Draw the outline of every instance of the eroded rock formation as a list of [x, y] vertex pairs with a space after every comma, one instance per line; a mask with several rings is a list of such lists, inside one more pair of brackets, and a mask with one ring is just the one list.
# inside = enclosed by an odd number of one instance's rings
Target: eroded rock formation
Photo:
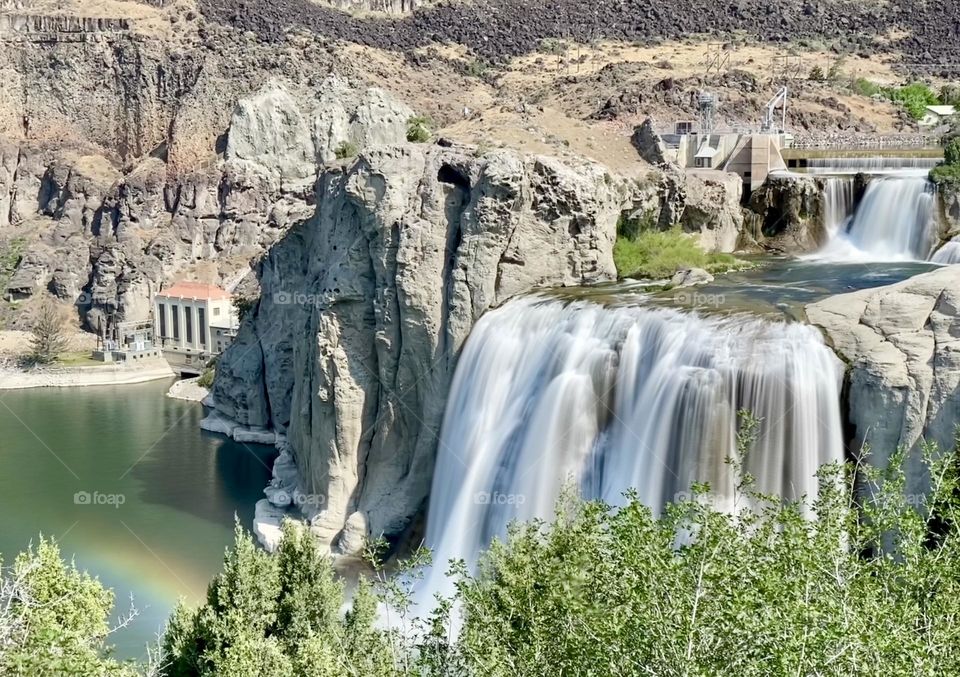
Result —
[[848, 417], [854, 428], [852, 446], [856, 452], [865, 444], [870, 447], [874, 463], [882, 466], [897, 448], [909, 449], [914, 455], [908, 467], [910, 485], [908, 492], [918, 494], [924, 492], [924, 479], [916, 456], [918, 444], [922, 439], [939, 444], [941, 449], [953, 449], [955, 427], [960, 419], [960, 266], [949, 266], [896, 284], [832, 297], [806, 307], [809, 321], [821, 327], [838, 355], [848, 363]]
[[299, 494], [323, 499], [299, 502], [317, 533], [349, 552], [360, 540], [356, 533], [398, 535], [423, 506], [429, 487], [445, 401], [458, 352], [474, 323], [484, 311], [537, 286], [574, 285], [615, 278], [612, 251], [619, 215], [634, 205], [636, 183], [613, 176], [599, 164], [567, 166], [554, 159], [497, 151], [479, 157], [471, 150], [407, 144], [370, 150], [346, 167], [327, 170], [318, 183], [316, 216], [289, 232], [264, 258], [259, 273], [262, 294], [259, 305], [244, 322], [236, 341], [221, 359], [213, 394], [219, 414], [249, 426], [271, 426], [285, 435], [300, 474]]
[[753, 225], [753, 236], [766, 248], [791, 253], [801, 253], [815, 251], [826, 243], [827, 235], [824, 225], [823, 200], [823, 180], [809, 175], [784, 173], [770, 175], [762, 186], [752, 193], [746, 216]]
[[335, 158], [338, 149], [348, 144], [352, 152], [371, 144], [403, 142], [411, 109], [377, 88], [358, 89], [337, 78], [329, 78], [309, 93], [275, 80], [237, 103], [227, 130], [223, 157], [208, 166], [178, 173], [160, 158], [146, 158], [123, 172], [114, 158], [28, 144], [0, 143], [0, 238], [4, 229], [26, 233], [28, 242], [19, 266], [2, 292], [21, 298], [45, 291], [77, 305], [89, 329], [107, 328], [111, 321], [140, 320], [149, 317], [151, 297], [174, 275], [200, 275], [231, 287], [247, 268], [250, 260], [266, 251], [290, 226], [311, 216], [314, 210], [314, 185], [319, 167]]

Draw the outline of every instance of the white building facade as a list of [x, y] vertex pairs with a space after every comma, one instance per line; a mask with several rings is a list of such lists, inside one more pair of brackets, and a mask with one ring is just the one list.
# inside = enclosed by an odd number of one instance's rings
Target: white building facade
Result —
[[224, 336], [234, 336], [238, 322], [231, 296], [228, 292], [214, 285], [196, 282], [179, 282], [157, 294], [154, 300], [154, 325], [156, 341], [165, 351], [201, 357], [210, 357], [220, 354], [229, 342], [224, 340]]

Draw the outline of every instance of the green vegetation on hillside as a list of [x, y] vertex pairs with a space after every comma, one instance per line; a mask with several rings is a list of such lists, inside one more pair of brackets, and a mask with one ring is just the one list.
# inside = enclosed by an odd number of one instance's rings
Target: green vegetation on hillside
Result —
[[744, 268], [746, 263], [729, 254], [703, 252], [692, 235], [684, 233], [679, 226], [663, 231], [655, 229], [649, 220], [622, 219], [618, 225], [618, 235], [614, 248], [614, 262], [620, 277], [660, 279], [672, 276], [679, 269], [697, 267], [714, 273]]
[[357, 145], [350, 141], [342, 141], [334, 150], [334, 154], [337, 160], [343, 160], [351, 158], [357, 155], [359, 151]]
[[26, 246], [26, 240], [22, 237], [18, 237], [10, 240], [0, 246], [0, 294], [4, 293], [8, 284], [20, 261]]
[[422, 116], [413, 116], [408, 120], [407, 125], [406, 137], [407, 141], [414, 143], [425, 143], [431, 139], [431, 132], [432, 122], [428, 117]]
[[850, 83], [850, 89], [854, 92], [863, 96], [872, 97], [880, 95], [892, 102], [901, 105], [910, 115], [913, 119], [919, 120], [925, 116], [927, 106], [939, 104], [943, 102], [941, 95], [936, 92], [923, 82], [916, 82], [900, 87], [893, 86], [889, 87], [882, 86], [864, 78], [857, 78]]

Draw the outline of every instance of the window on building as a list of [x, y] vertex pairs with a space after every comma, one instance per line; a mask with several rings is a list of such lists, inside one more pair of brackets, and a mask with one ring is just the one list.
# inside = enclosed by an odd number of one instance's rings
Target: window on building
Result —
[[179, 340], [180, 336], [179, 319], [179, 306], [175, 304], [171, 305], [172, 321], [172, 335], [174, 340]]
[[186, 343], [191, 344], [193, 343], [193, 308], [189, 307], [185, 307], [185, 337]]
[[214, 307], [213, 310], [213, 315], [215, 316], [219, 316], [220, 314], [220, 310], [222, 310], [218, 307]]
[[166, 337], [167, 333], [166, 320], [166, 307], [164, 303], [158, 304], [159, 324], [159, 333], [161, 338]]
[[200, 345], [206, 346], [207, 342], [207, 333], [206, 310], [205, 308], [198, 308], [198, 336]]

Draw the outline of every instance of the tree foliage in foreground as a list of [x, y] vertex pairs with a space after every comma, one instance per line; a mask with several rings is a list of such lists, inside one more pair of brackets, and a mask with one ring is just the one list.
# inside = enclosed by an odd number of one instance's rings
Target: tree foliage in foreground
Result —
[[[328, 675], [430, 677], [702, 675], [775, 676], [783, 675], [890, 676], [960, 674], [960, 551], [960, 496], [956, 456], [923, 449], [932, 488], [925, 496], [907, 495], [901, 454], [887, 468], [828, 466], [820, 470], [821, 493], [813, 504], [789, 503], [756, 492], [752, 477], [742, 475], [731, 513], [713, 507], [706, 486], [697, 486], [693, 499], [671, 505], [658, 517], [632, 496], [620, 510], [567, 496], [559, 503], [553, 523], [514, 524], [504, 542], [495, 542], [472, 574], [462, 562], [451, 565], [457, 592], [431, 615], [418, 619], [411, 595], [411, 569], [423, 563], [421, 552], [391, 576], [378, 564], [373, 581], [361, 581], [349, 604], [331, 562], [311, 535], [288, 524], [278, 553], [266, 554], [238, 527], [236, 542], [200, 609], [177, 608], [163, 641], [162, 669], [167, 676], [320, 677]], [[110, 594], [66, 568], [81, 594], [69, 594], [59, 582], [46, 597], [67, 606], [39, 607], [46, 631], [11, 641], [3, 634], [5, 668], [15, 656], [37, 670], [10, 674], [110, 674], [117, 664], [97, 661]], [[68, 658], [73, 666], [89, 660], [93, 672], [58, 672], [48, 667]], [[58, 572], [59, 554], [46, 553], [47, 570]], [[72, 629], [63, 636], [54, 631], [54, 619]], [[749, 434], [738, 451], [749, 453]]]
[[599, 504], [572, 503], [561, 508], [553, 525], [516, 525], [505, 543], [494, 543], [475, 577], [465, 577], [459, 587], [468, 616], [457, 648], [473, 675], [537, 675], [548, 665], [554, 675], [904, 675], [960, 674], [960, 550], [956, 529], [958, 513], [956, 473], [952, 456], [930, 461], [934, 485], [930, 499], [906, 496], [903, 470], [859, 469], [864, 491], [872, 500], [851, 501], [852, 474], [849, 468], [829, 467], [821, 470], [822, 494], [813, 506], [815, 521], [804, 515], [803, 507], [755, 494], [748, 479], [735, 516], [713, 509], [705, 499], [671, 505], [659, 520], [635, 499], [616, 513]]
[[5, 677], [122, 676], [138, 674], [133, 668], [110, 659], [104, 642], [110, 631], [107, 619], [113, 605], [113, 593], [87, 574], [64, 562], [56, 545], [42, 538], [38, 545], [19, 555], [11, 567], [3, 569], [3, 576], [0, 582], [0, 674]]
[[314, 537], [288, 522], [284, 527], [283, 540], [275, 556], [262, 551], [238, 525], [235, 546], [226, 556], [223, 571], [210, 584], [205, 605], [192, 611], [181, 604], [173, 614], [166, 633], [161, 660], [166, 674], [172, 677], [203, 676], [270, 677], [354, 675], [376, 677], [396, 674], [385, 634], [375, 629], [377, 601], [369, 582], [362, 580], [354, 593], [350, 609], [343, 614], [344, 586]]

